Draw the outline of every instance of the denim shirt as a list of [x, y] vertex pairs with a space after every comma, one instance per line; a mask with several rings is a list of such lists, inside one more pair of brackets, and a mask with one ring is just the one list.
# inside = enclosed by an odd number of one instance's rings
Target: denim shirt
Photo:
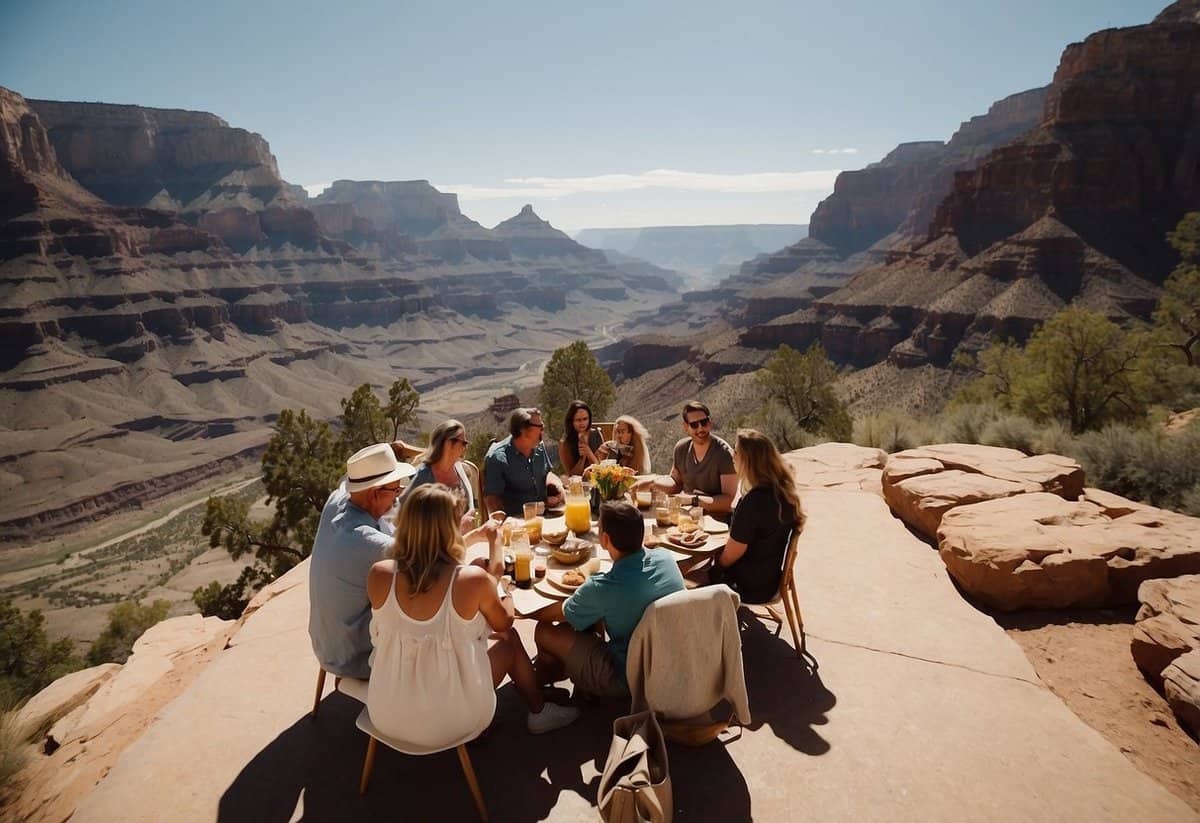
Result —
[[500, 496], [503, 501], [503, 507], [508, 516], [523, 516], [523, 503], [545, 501], [547, 497], [546, 482], [550, 469], [550, 461], [543, 443], [538, 443], [527, 458], [512, 445], [511, 436], [492, 445], [487, 454], [485, 462], [486, 486], [483, 494]]
[[309, 575], [310, 595], [309, 631], [314, 653], [324, 669], [338, 676], [366, 678], [370, 675], [369, 658], [372, 648], [369, 632], [371, 608], [366, 589], [368, 572], [374, 563], [387, 557], [394, 540], [380, 530], [378, 521], [353, 503], [343, 485], [333, 491], [324, 507], [311, 554]]

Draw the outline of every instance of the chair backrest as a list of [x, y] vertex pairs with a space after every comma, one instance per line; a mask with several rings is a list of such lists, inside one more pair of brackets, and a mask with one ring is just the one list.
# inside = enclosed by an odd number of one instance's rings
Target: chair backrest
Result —
[[705, 714], [723, 699], [728, 699], [743, 722], [749, 721], [737, 615], [740, 598], [724, 584], [673, 593], [648, 606], [630, 640], [627, 669], [634, 711], [652, 708], [668, 719], [694, 718]]
[[794, 578], [794, 569], [796, 558], [798, 554], [798, 545], [802, 530], [799, 526], [792, 530], [789, 540], [789, 544], [785, 555], [779, 589], [779, 596], [783, 597], [787, 588], [792, 585]]
[[480, 469], [471, 461], [463, 459], [461, 462], [468, 481], [471, 485], [472, 490], [476, 504], [476, 509], [480, 511], [482, 519], [487, 519], [486, 505], [483, 501]]
[[[477, 504], [477, 508], [480, 513], [482, 520], [486, 520], [490, 515], [489, 508], [484, 493], [486, 486], [486, 458], [480, 466], [476, 466], [469, 461], [463, 461], [465, 466], [469, 467], [468, 472], [469, 476], [472, 468], [475, 472], [475, 478], [477, 493], [476, 498]], [[492, 437], [489, 441], [488, 451], [490, 451], [492, 445], [500, 441]]]
[[594, 424], [594, 425], [600, 432], [604, 441], [611, 441], [614, 437], [614, 422], [599, 422]]

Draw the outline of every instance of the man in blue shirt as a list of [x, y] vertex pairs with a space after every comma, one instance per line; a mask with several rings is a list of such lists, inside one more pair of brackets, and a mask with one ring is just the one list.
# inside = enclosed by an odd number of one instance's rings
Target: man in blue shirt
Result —
[[510, 436], [494, 444], [489, 448], [485, 461], [485, 484], [484, 493], [489, 512], [503, 511], [512, 516], [523, 517], [523, 504], [527, 502], [544, 502], [551, 507], [562, 502], [562, 485], [557, 476], [550, 471], [550, 460], [542, 440], [544, 426], [540, 411], [535, 408], [518, 408], [512, 412], [509, 422]]
[[[626, 677], [626, 659], [630, 638], [648, 605], [662, 597], [684, 589], [683, 578], [670, 552], [643, 549], [644, 523], [638, 508], [625, 501], [614, 501], [601, 504], [599, 524], [600, 544], [614, 561], [610, 572], [592, 574], [564, 603], [548, 606], [539, 612], [535, 638], [538, 654], [535, 666], [540, 683], [552, 683], [567, 675], [575, 684], [577, 689], [598, 697], [628, 697], [629, 689]], [[606, 642], [588, 629], [603, 619], [611, 641]]]
[[367, 576], [372, 565], [385, 557], [391, 550], [393, 538], [379, 530], [379, 517], [390, 509], [403, 488], [402, 482], [416, 472], [410, 464], [398, 462], [390, 444], [380, 443], [361, 450], [347, 460], [347, 478], [330, 495], [324, 507], [311, 552], [309, 577], [310, 593], [309, 631], [314, 652], [323, 669], [337, 676], [366, 679], [370, 673], [369, 659], [372, 649], [369, 631], [371, 608], [366, 589]]

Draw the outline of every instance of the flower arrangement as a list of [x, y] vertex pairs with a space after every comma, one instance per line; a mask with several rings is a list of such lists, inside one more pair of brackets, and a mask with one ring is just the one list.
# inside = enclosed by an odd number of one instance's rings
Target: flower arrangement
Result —
[[602, 500], [616, 500], [632, 487], [635, 481], [633, 469], [610, 464], [594, 466], [591, 479]]

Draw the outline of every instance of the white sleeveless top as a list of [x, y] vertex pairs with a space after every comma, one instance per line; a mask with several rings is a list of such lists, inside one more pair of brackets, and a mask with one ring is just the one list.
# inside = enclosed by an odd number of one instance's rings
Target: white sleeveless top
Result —
[[373, 609], [369, 633], [373, 644], [367, 702], [369, 717], [381, 734], [432, 752], [450, 748], [474, 739], [490, 724], [495, 711], [496, 697], [487, 650], [490, 629], [482, 612], [465, 621], [454, 608], [452, 596], [459, 568], [455, 567], [439, 611], [429, 620], [417, 620], [404, 613], [395, 595], [396, 575], [394, 571], [388, 598], [380, 609]]

